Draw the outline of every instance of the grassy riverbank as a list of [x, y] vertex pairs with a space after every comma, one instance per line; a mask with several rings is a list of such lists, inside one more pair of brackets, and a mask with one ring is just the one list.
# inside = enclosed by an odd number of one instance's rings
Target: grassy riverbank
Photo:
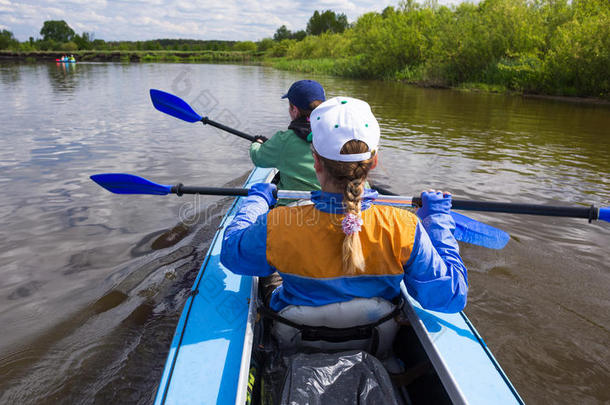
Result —
[[66, 52], [56, 51], [31, 51], [27, 52], [9, 51], [0, 51], [0, 60], [16, 60], [33, 62], [38, 61], [54, 61], [63, 55], [68, 54], [73, 54], [78, 61], [102, 61], [125, 62], [161, 62], [184, 63], [221, 62], [237, 62], [246, 63], [258, 61], [262, 59], [262, 53], [250, 51], [213, 51], [211, 50], [199, 51], [118, 51], [104, 50], [100, 51], [90, 50], [83, 50], [79, 51]]
[[[357, 67], [354, 66], [358, 63], [358, 58], [340, 58], [334, 59], [330, 58], [310, 59], [266, 58], [262, 64], [281, 70], [294, 71], [305, 73], [338, 75], [337, 76], [360, 78], [362, 77]], [[453, 86], [448, 82], [437, 77], [428, 77], [423, 68], [410, 70], [406, 69], [398, 74], [393, 76], [373, 77], [379, 79], [402, 81], [402, 82], [422, 87], [443, 88], [454, 88], [464, 90], [472, 90], [499, 93], [508, 93], [519, 92], [502, 84], [492, 84], [477, 82], [464, 82]]]

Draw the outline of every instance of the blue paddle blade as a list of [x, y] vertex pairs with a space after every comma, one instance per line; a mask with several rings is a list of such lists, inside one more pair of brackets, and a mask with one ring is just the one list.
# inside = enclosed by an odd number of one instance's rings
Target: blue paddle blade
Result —
[[196, 122], [200, 121], [204, 118], [198, 114], [184, 101], [178, 97], [169, 93], [158, 90], [150, 89], [150, 96], [155, 108], [162, 112], [188, 122]]
[[609, 222], [610, 222], [610, 207], [601, 207], [603, 208], [599, 208], [598, 218], [599, 220], [603, 220]]
[[161, 195], [166, 195], [170, 193], [172, 186], [168, 185], [163, 185], [154, 183], [144, 178], [130, 174], [116, 173], [108, 173], [104, 174], [98, 174], [90, 176], [91, 179], [99, 185], [111, 192], [118, 194], [138, 194]]
[[456, 228], [453, 236], [460, 241], [493, 249], [503, 249], [510, 239], [510, 235], [506, 232], [452, 211], [451, 214], [456, 224]]

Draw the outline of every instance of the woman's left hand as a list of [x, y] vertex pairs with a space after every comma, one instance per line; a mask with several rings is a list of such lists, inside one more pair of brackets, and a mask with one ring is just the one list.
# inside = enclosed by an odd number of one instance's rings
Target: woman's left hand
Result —
[[432, 214], [440, 213], [449, 214], [451, 209], [451, 193], [446, 191], [436, 190], [431, 189], [431, 190], [421, 192], [422, 207], [417, 210], [417, 216], [422, 219]]
[[270, 183], [257, 183], [252, 185], [248, 192], [248, 196], [255, 195], [262, 197], [267, 203], [269, 207], [275, 205], [277, 201], [277, 185]]

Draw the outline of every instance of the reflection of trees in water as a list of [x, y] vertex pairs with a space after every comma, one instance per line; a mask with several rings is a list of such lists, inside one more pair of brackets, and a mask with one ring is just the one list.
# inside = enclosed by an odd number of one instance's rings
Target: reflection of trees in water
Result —
[[569, 165], [604, 172], [608, 171], [607, 157], [610, 153], [610, 140], [606, 132], [610, 124], [609, 105], [581, 104], [554, 100], [525, 98], [518, 96], [413, 87], [399, 83], [377, 82], [372, 87], [368, 81], [355, 81], [347, 83], [343, 80], [337, 86], [346, 88], [340, 93], [362, 98], [370, 103], [382, 127], [382, 135], [395, 146], [403, 146], [417, 153], [457, 154], [477, 161], [494, 162], [502, 161], [520, 165], [539, 164], [550, 167], [555, 167], [570, 158]]
[[[382, 129], [382, 143], [380, 167], [374, 175], [376, 180], [389, 184], [403, 183], [403, 187], [427, 187], [431, 183], [442, 184], [456, 192], [494, 193], [498, 197], [515, 193], [527, 193], [545, 201], [551, 198], [566, 200], [562, 193], [573, 193], [575, 201], [589, 200], [592, 195], [594, 201], [607, 201], [610, 170], [607, 157], [610, 153], [610, 138], [606, 133], [610, 123], [609, 106], [508, 95], [421, 88], [394, 82], [351, 80], [329, 77], [324, 83], [325, 87], [333, 90], [331, 96], [345, 94], [369, 101]], [[383, 167], [401, 171], [402, 176], [393, 175]]]
[[80, 76], [79, 71], [81, 67], [76, 63], [56, 63], [48, 65], [49, 81], [53, 90], [57, 92], [73, 92], [78, 87]]
[[6, 85], [18, 83], [21, 79], [21, 68], [20, 64], [14, 63], [0, 64], [0, 84]]

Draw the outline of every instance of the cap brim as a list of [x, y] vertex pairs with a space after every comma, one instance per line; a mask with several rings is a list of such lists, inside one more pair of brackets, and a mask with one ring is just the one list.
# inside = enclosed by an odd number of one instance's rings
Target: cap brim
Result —
[[281, 98], [283, 99], [288, 98], [288, 93], [284, 94]]

